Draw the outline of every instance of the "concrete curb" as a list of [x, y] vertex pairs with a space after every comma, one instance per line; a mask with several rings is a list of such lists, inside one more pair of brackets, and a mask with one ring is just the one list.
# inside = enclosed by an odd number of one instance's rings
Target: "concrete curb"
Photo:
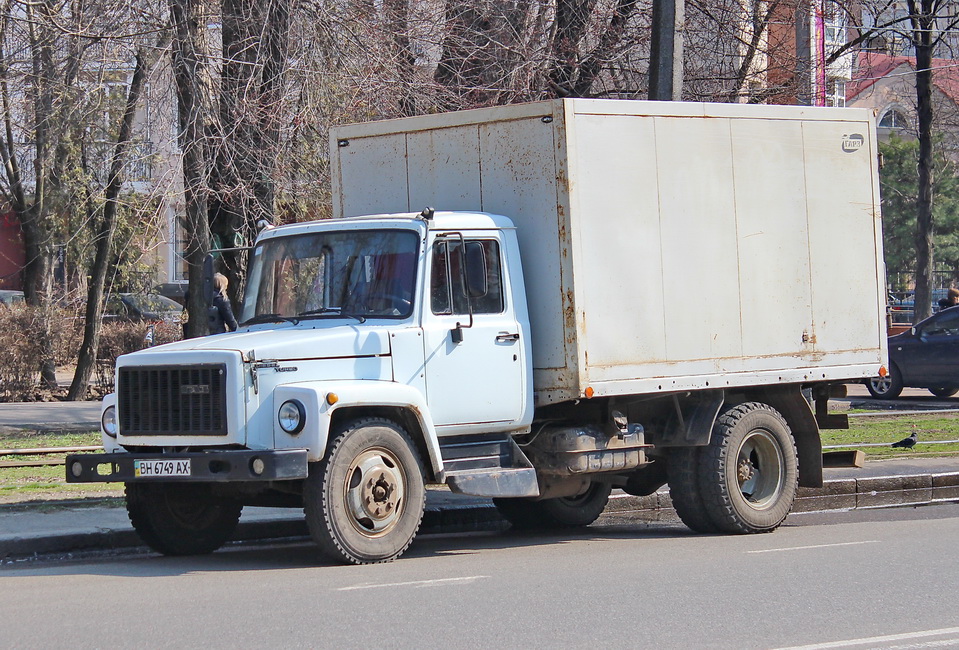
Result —
[[[826, 480], [822, 489], [800, 488], [793, 510], [794, 513], [926, 505], [937, 503], [959, 501], [959, 472]], [[103, 529], [103, 530], [40, 536], [16, 536], [0, 540], [0, 560], [38, 556], [62, 555], [87, 551], [119, 551], [145, 547], [132, 529]], [[419, 534], [445, 534], [461, 532], [498, 531], [508, 528], [508, 524], [499, 514], [491, 500], [474, 500], [469, 503], [427, 507]], [[301, 539], [309, 537], [305, 521], [298, 513], [296, 517], [241, 522], [233, 542], [276, 541], [286, 539]], [[662, 490], [645, 497], [618, 495], [612, 498], [606, 510], [607, 515], [671, 511], [672, 507], [667, 490]]]

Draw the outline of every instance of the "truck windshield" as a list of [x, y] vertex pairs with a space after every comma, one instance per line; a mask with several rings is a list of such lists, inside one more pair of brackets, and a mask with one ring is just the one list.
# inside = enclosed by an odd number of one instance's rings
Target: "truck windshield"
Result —
[[267, 239], [254, 249], [240, 322], [297, 318], [350, 317], [362, 320], [368, 318], [405, 318], [411, 315], [416, 273], [418, 238], [416, 233], [406, 230], [354, 230], [312, 233]]

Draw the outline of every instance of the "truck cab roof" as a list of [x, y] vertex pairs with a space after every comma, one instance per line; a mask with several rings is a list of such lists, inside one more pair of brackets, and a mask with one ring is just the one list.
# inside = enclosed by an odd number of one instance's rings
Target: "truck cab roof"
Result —
[[505, 230], [514, 228], [513, 222], [506, 216], [482, 212], [435, 211], [429, 219], [425, 218], [422, 212], [412, 213], [390, 213], [356, 216], [334, 219], [312, 221], [280, 226], [263, 231], [258, 240], [280, 236], [285, 236], [313, 232], [319, 230], [359, 228], [408, 228], [419, 229], [426, 223], [429, 230], [477, 230], [494, 229]]

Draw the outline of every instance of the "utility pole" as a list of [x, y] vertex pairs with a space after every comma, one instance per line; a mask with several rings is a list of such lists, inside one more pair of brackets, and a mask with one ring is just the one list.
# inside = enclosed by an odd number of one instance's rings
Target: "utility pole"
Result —
[[653, 0], [652, 17], [651, 52], [649, 71], [649, 85], [648, 96], [649, 100], [680, 101], [682, 97], [684, 0]]
[[811, 13], [811, 7], [810, 0], [797, 0], [794, 13], [795, 28], [796, 65], [795, 67], [796, 103], [800, 105], [810, 105], [814, 104], [811, 80], [812, 69], [810, 21]]

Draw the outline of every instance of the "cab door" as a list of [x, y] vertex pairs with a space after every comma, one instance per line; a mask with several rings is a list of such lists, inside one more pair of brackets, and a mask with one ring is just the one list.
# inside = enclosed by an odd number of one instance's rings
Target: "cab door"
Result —
[[440, 435], [449, 435], [470, 430], [468, 425], [485, 424], [483, 431], [508, 430], [523, 417], [525, 405], [524, 351], [526, 344], [504, 283], [503, 243], [497, 231], [469, 233], [442, 233], [433, 238], [430, 251], [429, 292], [423, 320], [427, 398], [434, 423]]

